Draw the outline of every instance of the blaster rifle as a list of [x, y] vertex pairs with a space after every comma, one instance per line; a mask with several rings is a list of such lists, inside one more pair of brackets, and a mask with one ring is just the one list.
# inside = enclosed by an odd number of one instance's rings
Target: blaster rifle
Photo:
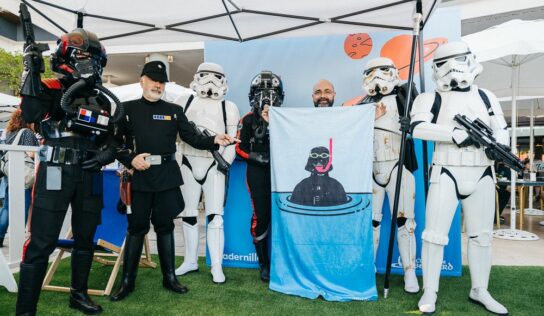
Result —
[[497, 158], [495, 159], [502, 162], [507, 166], [517, 172], [522, 171], [524, 167], [522, 161], [515, 155], [511, 151], [510, 147], [503, 144], [498, 143], [494, 137], [492, 129], [479, 119], [472, 121], [464, 115], [457, 114], [454, 118], [455, 121], [460, 124], [471, 137], [481, 145], [486, 148], [486, 151], [490, 151], [492, 156]]
[[[230, 165], [217, 150], [213, 150], [215, 151], [211, 151], [213, 157], [217, 164], [217, 170], [227, 176], [230, 168]], [[202, 133], [206, 136], [212, 136], [210, 132], [208, 130], [204, 129]]]
[[25, 39], [24, 50], [24, 70], [22, 75], [20, 93], [21, 95], [36, 96], [40, 95], [42, 91], [41, 84], [41, 78], [40, 74], [45, 72], [45, 66], [43, 60], [42, 53], [49, 50], [48, 44], [44, 43], [36, 43], [34, 33], [31, 17], [27, 7], [24, 3], [21, 3], [20, 8], [20, 18], [22, 27], [23, 35]]

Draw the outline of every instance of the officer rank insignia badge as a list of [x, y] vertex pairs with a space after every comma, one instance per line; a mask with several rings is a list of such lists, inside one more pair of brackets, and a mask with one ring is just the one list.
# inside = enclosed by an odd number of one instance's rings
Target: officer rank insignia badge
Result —
[[153, 115], [153, 120], [162, 120], [169, 121], [171, 120], [171, 116], [169, 115]]

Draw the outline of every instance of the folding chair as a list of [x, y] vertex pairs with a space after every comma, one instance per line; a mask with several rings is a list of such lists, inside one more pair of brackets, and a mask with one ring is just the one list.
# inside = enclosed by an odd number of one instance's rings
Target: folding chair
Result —
[[[106, 171], [104, 174], [104, 192], [110, 193], [104, 195], [105, 199], [104, 202], [105, 206], [102, 212], [102, 218], [101, 225], [98, 226], [94, 238], [95, 251], [93, 260], [104, 265], [113, 266], [113, 268], [104, 290], [94, 289], [88, 289], [88, 295], [109, 295], [112, 290], [116, 277], [121, 266], [125, 243], [125, 237], [128, 224], [126, 215], [118, 213], [116, 206], [119, 196], [119, 187], [118, 183], [119, 179], [112, 172], [111, 174]], [[71, 251], [74, 245], [74, 241], [70, 230], [65, 239], [59, 239], [57, 247], [59, 251], [47, 272], [42, 289], [47, 290], [65, 292], [70, 292], [70, 287], [50, 285], [51, 281], [60, 263], [64, 254]], [[148, 239], [146, 235], [144, 245], [144, 254], [141, 259], [140, 263], [140, 267], [156, 268], [156, 263], [152, 262], [151, 257]]]

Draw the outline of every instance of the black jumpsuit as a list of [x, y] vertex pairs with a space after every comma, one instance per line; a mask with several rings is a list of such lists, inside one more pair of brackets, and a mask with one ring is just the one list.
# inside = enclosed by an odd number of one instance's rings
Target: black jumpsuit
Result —
[[[93, 156], [93, 151], [103, 150], [112, 151], [111, 156], [113, 158], [116, 146], [112, 127], [109, 133], [104, 133], [99, 137], [67, 130], [62, 123], [66, 115], [60, 106], [61, 97], [70, 83], [62, 79], [47, 79], [42, 81], [43, 92], [39, 97], [23, 96], [21, 104], [22, 115], [25, 121], [39, 123], [45, 146], [41, 148], [39, 155], [40, 160], [34, 185], [32, 206], [29, 216], [29, 229], [31, 233], [24, 246], [16, 314], [35, 311], [49, 256], [55, 248], [69, 204], [72, 209], [71, 225], [74, 242], [71, 261], [72, 267], [71, 293], [81, 293], [86, 295], [88, 276], [94, 251], [93, 238], [97, 227], [100, 223], [103, 205], [102, 188], [102, 173], [98, 171], [87, 171], [82, 169], [81, 163]], [[75, 94], [75, 100], [88, 101], [94, 90], [79, 91], [87, 95]], [[110, 104], [105, 97], [96, 99], [103, 109], [110, 111]], [[57, 181], [60, 179], [60, 187], [48, 187], [47, 177]], [[55, 154], [46, 155], [44, 150], [48, 148]]]
[[268, 132], [260, 139], [255, 137], [255, 129], [257, 121], [254, 113], [250, 112], [241, 119], [241, 127], [238, 132], [238, 137], [241, 142], [236, 145], [236, 151], [239, 156], [247, 160], [247, 172], [246, 177], [253, 208], [253, 214], [251, 222], [251, 233], [255, 244], [262, 240], [266, 240], [269, 231], [271, 216], [271, 172], [269, 163], [264, 163], [251, 159], [252, 153], [264, 156], [269, 158], [270, 154], [270, 142]]
[[[32, 235], [26, 243], [23, 258], [24, 263], [47, 263], [49, 255], [55, 248], [69, 203], [72, 207], [72, 231], [75, 243], [74, 249], [93, 250], [93, 239], [96, 227], [100, 222], [101, 211], [103, 207], [102, 188], [102, 173], [83, 171], [79, 165], [85, 157], [72, 157], [72, 162], [57, 163], [49, 161], [40, 161], [33, 191], [33, 205], [30, 219]], [[44, 130], [49, 123], [57, 122], [63, 119], [65, 115], [60, 106], [60, 101], [64, 88], [63, 82], [53, 79], [44, 80], [44, 93], [38, 98], [25, 96], [22, 100], [21, 107], [25, 121], [30, 122], [41, 123], [41, 133], [45, 140], [44, 144], [50, 146], [56, 146], [84, 151], [98, 149], [102, 143], [113, 141], [112, 135], [101, 139], [95, 139], [71, 133], [70, 137], [50, 138]], [[47, 166], [60, 166], [62, 171], [61, 190], [48, 190], [46, 186]], [[109, 110], [109, 104], [105, 105]]]

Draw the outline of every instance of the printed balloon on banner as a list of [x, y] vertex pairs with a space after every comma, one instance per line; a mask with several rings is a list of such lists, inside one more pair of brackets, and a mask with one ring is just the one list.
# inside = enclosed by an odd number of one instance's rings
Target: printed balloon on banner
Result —
[[373, 45], [372, 39], [369, 34], [365, 33], [357, 33], [355, 34], [351, 34], [347, 36], [344, 42], [344, 50], [347, 56], [353, 59], [361, 59], [370, 54], [372, 49]]
[[[406, 80], [408, 79], [411, 48], [412, 36], [410, 35], [400, 35], [392, 38], [384, 44], [381, 50], [380, 56], [390, 58], [397, 67], [399, 71], [399, 75], [402, 80]], [[432, 59], [434, 53], [439, 46], [447, 42], [447, 38], [439, 37], [424, 41], [424, 61], [426, 62]], [[419, 53], [416, 53], [416, 64], [414, 70], [414, 74], [419, 73]]]

